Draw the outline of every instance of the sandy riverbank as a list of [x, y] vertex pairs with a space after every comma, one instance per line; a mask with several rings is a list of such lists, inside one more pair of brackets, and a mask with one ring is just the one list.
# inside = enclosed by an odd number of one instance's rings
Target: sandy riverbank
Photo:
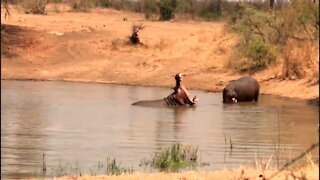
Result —
[[[137, 180], [141, 179], [148, 180], [262, 180], [265, 178], [269, 178], [277, 172], [276, 170], [264, 170], [264, 171], [256, 169], [243, 167], [238, 169], [232, 170], [227, 170], [208, 172], [195, 172], [195, 171], [176, 173], [139, 173], [139, 172], [128, 175], [126, 174], [118, 176], [108, 176], [104, 175], [98, 176], [91, 176], [87, 175], [81, 176], [68, 176], [56, 178], [56, 179], [61, 180], [69, 180], [73, 179], [84, 180], [98, 180], [102, 179], [111, 180]], [[283, 180], [285, 179], [290, 180], [297, 179], [301, 179], [305, 178], [309, 180], [315, 180], [319, 179], [319, 170], [318, 166], [313, 167], [311, 166], [301, 168], [293, 169], [284, 171], [276, 175], [271, 179], [276, 180]]]

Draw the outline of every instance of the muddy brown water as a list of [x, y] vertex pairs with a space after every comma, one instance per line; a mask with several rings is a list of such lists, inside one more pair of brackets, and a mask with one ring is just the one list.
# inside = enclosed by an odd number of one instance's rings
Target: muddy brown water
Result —
[[[272, 157], [271, 162], [272, 166], [282, 165], [306, 150], [313, 143], [318, 142], [318, 130], [319, 112], [318, 107], [308, 105], [304, 102], [265, 95], [261, 95], [259, 103], [240, 103], [232, 105], [223, 105], [221, 93], [209, 93], [201, 91], [189, 91], [200, 99], [196, 108], [155, 108], [132, 106], [131, 103], [139, 100], [158, 99], [167, 96], [173, 90], [166, 88], [138, 87], [87, 83], [16, 81], [1, 81], [1, 178], [23, 178], [37, 175], [41, 172], [42, 162], [42, 154], [46, 153], [47, 176], [54, 175], [49, 169], [53, 169], [63, 163], [77, 164], [82, 173], [90, 174], [90, 169], [96, 166], [99, 161], [104, 162], [108, 156], [114, 157], [123, 165], [131, 167], [136, 171], [151, 171], [139, 166], [140, 160], [149, 158], [158, 150], [163, 147], [167, 147], [175, 143], [190, 144], [199, 147], [198, 159], [211, 165], [199, 169], [206, 170], [217, 170], [236, 167], [240, 165], [253, 165], [256, 159], [266, 162]], [[311, 153], [313, 159], [319, 159], [318, 148]], [[302, 163], [307, 162], [305, 158], [298, 162]]]

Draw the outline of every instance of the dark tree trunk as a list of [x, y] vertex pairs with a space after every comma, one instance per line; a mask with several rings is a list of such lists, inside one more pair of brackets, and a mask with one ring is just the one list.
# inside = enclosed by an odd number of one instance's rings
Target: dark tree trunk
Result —
[[217, 0], [217, 10], [220, 15], [221, 13], [221, 0]]
[[274, 7], [274, 0], [270, 0], [270, 9], [273, 9]]

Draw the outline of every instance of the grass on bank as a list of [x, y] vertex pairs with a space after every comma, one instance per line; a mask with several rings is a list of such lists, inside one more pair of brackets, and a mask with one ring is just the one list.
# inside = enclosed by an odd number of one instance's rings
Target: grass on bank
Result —
[[[141, 160], [139, 166], [143, 166], [149, 168], [157, 169], [161, 172], [177, 172], [182, 169], [186, 168], [190, 168], [195, 169], [200, 165], [207, 165], [204, 163], [200, 163], [197, 161], [198, 153], [198, 148], [193, 146], [189, 145], [184, 146], [180, 144], [174, 144], [169, 147], [163, 148], [158, 151], [148, 160]], [[115, 158], [107, 157], [105, 162], [98, 161], [100, 162], [89, 168], [90, 176], [105, 175], [110, 175], [133, 174], [133, 168], [126, 167], [117, 162]], [[78, 163], [62, 163], [59, 161], [58, 165], [50, 168], [48, 172], [42, 172], [42, 174], [47, 175], [60, 177], [63, 176], [82, 176], [82, 171]], [[42, 167], [42, 169], [47, 169], [47, 167]], [[46, 164], [45, 162], [42, 164]]]
[[[155, 169], [161, 172], [177, 172], [180, 170], [188, 168], [195, 169], [198, 167], [208, 165], [207, 163], [203, 163], [199, 162], [198, 157], [198, 148], [190, 145], [173, 144], [169, 147], [163, 148], [156, 152], [151, 158], [147, 160], [145, 159], [140, 162], [139, 166], [143, 166], [147, 168]], [[91, 176], [104, 175], [111, 175], [132, 174], [134, 171], [133, 166], [129, 167], [118, 162], [115, 158], [107, 157], [105, 161], [99, 162], [93, 166], [89, 168], [89, 172]], [[41, 173], [34, 174], [37, 176], [41, 175], [54, 177], [69, 176], [79, 176], [83, 175], [83, 170], [79, 165], [79, 163], [63, 163], [59, 161], [57, 166], [46, 167], [47, 164], [43, 158], [43, 166], [41, 169]]]
[[176, 172], [180, 170], [181, 169], [187, 168], [191, 168], [195, 169], [200, 166], [207, 165], [204, 163], [199, 162], [198, 157], [198, 148], [190, 145], [173, 144], [172, 146], [164, 148], [159, 151], [155, 153], [151, 160], [145, 160], [141, 161], [140, 166], [150, 166], [150, 167], [158, 169], [159, 171], [172, 172]]
[[[190, 145], [173, 144], [169, 147], [163, 148], [156, 152], [154, 154], [150, 159], [141, 161], [139, 166], [143, 166], [163, 172], [178, 172], [181, 170], [196, 170], [201, 167], [209, 164], [200, 162], [199, 163], [198, 154], [198, 148]], [[89, 174], [84, 174], [78, 163], [64, 163], [59, 162], [58, 166], [49, 168], [45, 167], [42, 167], [42, 173], [36, 173], [35, 176], [48, 176], [53, 177], [72, 176], [76, 176], [78, 177], [86, 175], [95, 176], [107, 175], [116, 176], [126, 174], [130, 174], [134, 173], [133, 166], [129, 167], [117, 162], [116, 158], [107, 157], [105, 162], [100, 162], [89, 168]], [[293, 177], [297, 169], [309, 171], [319, 170], [319, 166], [313, 161], [309, 152], [318, 147], [320, 143], [315, 143], [303, 153], [287, 162], [282, 168], [273, 168], [271, 161], [276, 158], [277, 154], [275, 153], [271, 155], [267, 161], [264, 161], [256, 155], [253, 167], [248, 167], [240, 168], [244, 172], [241, 172], [240, 177], [245, 178], [244, 168], [246, 171], [255, 171], [263, 177], [269, 177], [276, 176], [286, 170], [286, 176]], [[304, 161], [305, 166], [297, 166], [293, 165], [298, 161]], [[306, 173], [301, 174], [301, 178], [306, 178]], [[46, 165], [45, 158], [43, 164]], [[299, 177], [296, 174], [295, 177]], [[291, 166], [291, 168], [287, 167]]]
[[[42, 166], [40, 171], [34, 172], [34, 176], [39, 177], [43, 176], [46, 177], [52, 177], [73, 176], [82, 176], [84, 172], [84, 168], [80, 166], [78, 162], [73, 163], [69, 162], [63, 162], [59, 161], [58, 165], [54, 166], [47, 166], [44, 158], [43, 166]], [[99, 161], [94, 165], [93, 166], [88, 168], [88, 174], [91, 176], [106, 175], [111, 175], [132, 174], [133, 172], [133, 167], [128, 167], [130, 166], [123, 165], [116, 160], [116, 159], [111, 157], [107, 157], [105, 161]]]

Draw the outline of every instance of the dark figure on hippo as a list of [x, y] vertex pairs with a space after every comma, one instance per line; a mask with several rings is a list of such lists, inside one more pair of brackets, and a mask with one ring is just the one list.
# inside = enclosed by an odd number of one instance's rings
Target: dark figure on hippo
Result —
[[243, 77], [236, 80], [231, 81], [223, 90], [223, 103], [235, 103], [239, 102], [258, 101], [260, 87], [258, 81], [250, 77]]
[[173, 93], [166, 97], [162, 99], [155, 100], [151, 100], [139, 101], [132, 104], [133, 105], [137, 105], [155, 107], [175, 106], [185, 106], [189, 105], [190, 106], [194, 106], [198, 100], [195, 95], [192, 99], [190, 94], [188, 91], [182, 83], [183, 76], [185, 76], [184, 74], [180, 73], [179, 73], [175, 75], [176, 85], [173, 89], [174, 91]]

